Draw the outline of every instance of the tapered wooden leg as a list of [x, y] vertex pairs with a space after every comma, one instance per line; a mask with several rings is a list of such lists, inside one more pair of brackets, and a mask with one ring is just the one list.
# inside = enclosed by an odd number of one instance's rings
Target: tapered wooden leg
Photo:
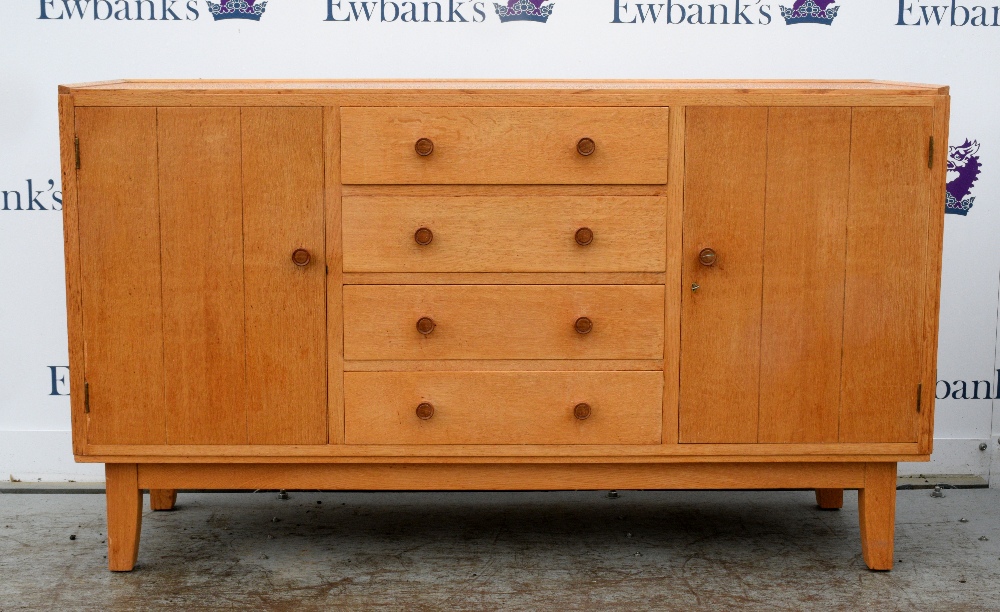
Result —
[[177, 494], [175, 489], [150, 489], [150, 504], [151, 510], [158, 511], [168, 511], [174, 509]]
[[843, 489], [815, 489], [816, 502], [820, 509], [829, 510], [834, 510], [842, 508], [843, 504]]
[[138, 485], [138, 472], [136, 464], [106, 464], [106, 486], [108, 533], [108, 562], [110, 571], [130, 571], [134, 568], [137, 558], [141, 524], [142, 500], [142, 493]]
[[863, 557], [866, 564], [871, 570], [891, 570], [893, 565], [896, 494], [896, 463], [867, 463], [866, 467], [864, 488], [858, 491], [860, 524]]

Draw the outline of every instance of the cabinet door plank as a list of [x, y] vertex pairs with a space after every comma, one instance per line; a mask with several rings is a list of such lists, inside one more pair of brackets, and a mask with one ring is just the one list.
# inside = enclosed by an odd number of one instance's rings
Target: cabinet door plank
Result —
[[932, 129], [932, 108], [853, 108], [851, 159], [850, 206], [848, 219], [843, 362], [842, 402], [840, 429], [840, 442], [912, 442], [917, 440], [917, 389], [921, 379], [927, 232], [929, 214], [941, 210], [930, 202], [933, 171], [928, 168], [928, 144]]
[[160, 275], [160, 247], [156, 171], [156, 109], [120, 107], [112, 108], [77, 108], [76, 123], [81, 162], [78, 175], [80, 247], [85, 356], [85, 377], [91, 393], [87, 440], [90, 444], [164, 444], [165, 440], [163, 342]]
[[[687, 107], [682, 281], [680, 419], [679, 438], [682, 443], [752, 443], [757, 441], [762, 267], [764, 228], [767, 108]], [[699, 263], [699, 253], [707, 247], [716, 250], [719, 259], [710, 267]], [[694, 283], [701, 287], [692, 292]]]
[[158, 112], [160, 196], [163, 269], [164, 344], [167, 409], [167, 440], [169, 444], [247, 444], [247, 426], [244, 323], [244, 296], [240, 129], [239, 108], [159, 108]]
[[769, 109], [767, 185], [763, 277], [759, 443], [836, 442], [838, 437], [848, 185], [849, 181], [851, 108], [773, 108]]
[[[244, 262], [246, 299], [247, 405], [249, 440], [251, 444], [326, 444], [328, 437], [326, 415], [326, 329], [325, 258], [323, 191], [324, 177], [322, 108], [259, 107], [242, 109]], [[312, 258], [306, 266], [297, 266], [290, 255], [297, 249], [306, 249]]]

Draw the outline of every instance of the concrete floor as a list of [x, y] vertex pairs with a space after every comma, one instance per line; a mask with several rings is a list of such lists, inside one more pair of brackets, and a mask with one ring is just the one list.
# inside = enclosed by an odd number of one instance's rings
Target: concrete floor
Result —
[[333, 493], [291, 492], [284, 502], [274, 493], [181, 493], [175, 512], [145, 512], [139, 566], [129, 575], [107, 572], [103, 494], [0, 494], [0, 610], [134, 610], [173, 607], [187, 610], [229, 608], [269, 610], [357, 609], [436, 610], [552, 609], [825, 610], [997, 610], [1000, 605], [1000, 489], [945, 490], [946, 498], [932, 498], [927, 490], [898, 491], [896, 568], [890, 573], [869, 572], [861, 561], [855, 492], [846, 492], [842, 511], [817, 511], [812, 492], [622, 492], [616, 500], [601, 492], [461, 493]]

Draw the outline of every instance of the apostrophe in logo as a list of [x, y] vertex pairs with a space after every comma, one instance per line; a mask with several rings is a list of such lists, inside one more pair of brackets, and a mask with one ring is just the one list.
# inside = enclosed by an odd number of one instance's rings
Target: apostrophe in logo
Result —
[[255, 0], [222, 0], [217, 4], [210, 1], [206, 0], [209, 10], [213, 16], [214, 20], [239, 19], [243, 19], [259, 21], [266, 8], [267, 2]]
[[831, 25], [838, 13], [839, 6], [830, 6], [837, 0], [796, 0], [791, 9], [784, 6], [779, 6], [782, 15], [787, 25], [809, 23]]
[[506, 6], [494, 3], [495, 10], [502, 23], [514, 21], [533, 21], [543, 23], [547, 21], [553, 10], [554, 3], [543, 4], [545, 0], [508, 0]]
[[949, 151], [947, 165], [947, 174], [946, 213], [966, 216], [973, 205], [975, 198], [970, 193], [981, 171], [981, 166], [978, 154], [980, 146], [979, 142], [966, 139], [961, 146], [949, 146]]

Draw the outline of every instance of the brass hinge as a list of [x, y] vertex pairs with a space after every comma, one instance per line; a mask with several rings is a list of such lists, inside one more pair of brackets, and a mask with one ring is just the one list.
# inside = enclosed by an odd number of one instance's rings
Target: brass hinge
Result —
[[89, 382], [85, 382], [84, 395], [84, 412], [89, 414], [90, 410]]
[[933, 168], [934, 152], [934, 137], [930, 136], [929, 140], [928, 159], [928, 168]]
[[80, 169], [81, 165], [80, 158], [80, 147], [79, 138], [75, 136], [74, 140], [75, 158], [75, 165], [76, 169]]
[[918, 384], [917, 399], [916, 408], [918, 413], [922, 412], [921, 411], [922, 403], [922, 383]]

